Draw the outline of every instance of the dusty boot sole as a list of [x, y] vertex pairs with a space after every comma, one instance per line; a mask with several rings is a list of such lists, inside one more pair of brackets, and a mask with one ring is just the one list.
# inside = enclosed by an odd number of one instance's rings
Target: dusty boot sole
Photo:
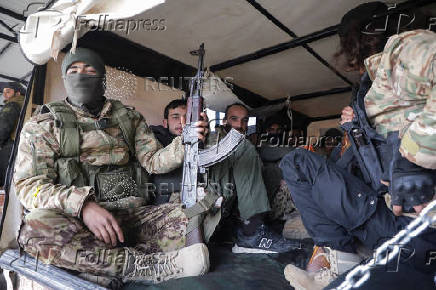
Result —
[[277, 253], [279, 252], [269, 250], [265, 250], [252, 248], [239, 247], [236, 243], [232, 248], [232, 252], [238, 254], [244, 253], [259, 254], [263, 253], [264, 254], [268, 254]]

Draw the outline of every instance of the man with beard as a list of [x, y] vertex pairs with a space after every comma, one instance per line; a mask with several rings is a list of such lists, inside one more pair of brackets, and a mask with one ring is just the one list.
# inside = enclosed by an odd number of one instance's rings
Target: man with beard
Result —
[[[209, 241], [219, 223], [224, 226], [224, 220], [228, 219], [237, 207], [241, 223], [237, 231], [237, 241], [232, 250], [236, 253], [264, 253], [287, 252], [295, 248], [295, 243], [287, 240], [271, 230], [264, 222], [264, 214], [271, 210], [261, 172], [262, 164], [254, 146], [246, 138], [235, 152], [219, 163], [211, 167], [208, 174], [209, 184], [207, 188], [208, 194], [214, 194], [218, 197], [223, 197], [219, 210], [215, 207], [208, 210], [204, 217], [203, 228], [205, 241]], [[176, 100], [169, 103], [165, 109], [163, 126], [152, 127], [156, 137], [164, 144], [168, 143], [182, 133], [180, 125], [186, 114], [186, 102], [182, 100]], [[215, 132], [207, 137], [206, 147], [211, 146], [224, 137], [233, 128], [245, 134], [248, 126], [248, 110], [243, 104], [232, 104], [226, 108], [223, 126], [217, 127]], [[181, 168], [167, 174], [154, 175], [154, 183], [158, 192], [157, 202], [165, 202], [169, 200], [172, 193], [180, 191], [180, 185], [182, 178], [182, 170]], [[178, 199], [178, 194], [174, 194], [171, 200]]]
[[[177, 137], [165, 148], [157, 141], [140, 113], [116, 100], [109, 100], [104, 97], [105, 66], [101, 57], [90, 49], [78, 48], [75, 53], [68, 53], [62, 63], [62, 74], [67, 94], [66, 100], [44, 105], [40, 114], [30, 119], [22, 129], [16, 162], [14, 178], [16, 193], [26, 212], [19, 234], [18, 242], [25, 251], [41, 261], [64, 268], [95, 275], [114, 277], [125, 281], [143, 281], [154, 283], [181, 277], [202, 275], [208, 271], [209, 260], [207, 247], [202, 243], [190, 244], [186, 229], [190, 221], [186, 216], [180, 204], [168, 204], [160, 206], [146, 206], [147, 201], [143, 186], [147, 179], [147, 173], [166, 173], [182, 165], [184, 153], [181, 137]], [[204, 138], [207, 121], [199, 121], [196, 125], [200, 140]], [[97, 261], [88, 257], [99, 257]]]

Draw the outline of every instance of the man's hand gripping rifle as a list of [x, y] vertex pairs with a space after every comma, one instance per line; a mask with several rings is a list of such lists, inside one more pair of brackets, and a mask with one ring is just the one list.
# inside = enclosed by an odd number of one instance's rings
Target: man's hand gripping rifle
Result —
[[[201, 44], [199, 49], [190, 53], [194, 55], [199, 55], [197, 75], [191, 80], [190, 95], [187, 101], [187, 105], [186, 124], [183, 130], [183, 140], [185, 147], [181, 199], [186, 208], [191, 208], [204, 197], [204, 189], [207, 185], [207, 168], [223, 160], [235, 150], [244, 138], [244, 135], [233, 129], [217, 144], [206, 150], [202, 150], [203, 144], [199, 138], [194, 126], [195, 122], [200, 121], [200, 114], [204, 109], [204, 101], [202, 95], [202, 88], [204, 75], [203, 68], [203, 61], [205, 52], [204, 48], [204, 44]], [[203, 205], [206, 209], [209, 205]]]

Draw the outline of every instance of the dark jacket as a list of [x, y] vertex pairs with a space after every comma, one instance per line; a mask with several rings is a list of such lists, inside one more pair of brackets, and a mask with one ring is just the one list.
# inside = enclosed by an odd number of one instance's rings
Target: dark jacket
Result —
[[[180, 167], [168, 173], [162, 174], [153, 175], [152, 181], [156, 189], [155, 192], [157, 196], [155, 201], [159, 204], [163, 202], [167, 202], [172, 192], [180, 192], [183, 173], [183, 167]], [[168, 129], [161, 126], [150, 126], [150, 127], [158, 141], [165, 147], [170, 144], [173, 140], [177, 136], [170, 133]]]
[[13, 97], [6, 101], [4, 106], [0, 112], [0, 146], [6, 143], [9, 139], [14, 139], [15, 135], [15, 131], [23, 104], [24, 100], [24, 96], [19, 96]]
[[[379, 193], [386, 192], [387, 188], [379, 182], [382, 178], [386, 180], [385, 175], [388, 171], [388, 165], [392, 157], [391, 150], [384, 137], [378, 134], [374, 128], [369, 123], [365, 109], [364, 100], [365, 96], [370, 88], [372, 83], [367, 72], [361, 78], [359, 87], [354, 88], [351, 106], [352, 106], [355, 116], [352, 122], [345, 123], [341, 127], [347, 132], [351, 145], [336, 163], [339, 167], [346, 168], [352, 174], [362, 179], [369, 186]], [[354, 130], [363, 134], [356, 134]]]

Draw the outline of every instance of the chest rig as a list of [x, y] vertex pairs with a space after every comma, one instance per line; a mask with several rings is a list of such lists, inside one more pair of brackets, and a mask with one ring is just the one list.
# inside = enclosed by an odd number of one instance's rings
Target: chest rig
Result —
[[[135, 157], [135, 133], [136, 129], [133, 123], [133, 115], [120, 101], [114, 100], [110, 100], [112, 107], [112, 113], [110, 117], [101, 119], [94, 122], [79, 122], [74, 112], [68, 105], [63, 102], [54, 102], [47, 104], [42, 108], [41, 113], [45, 113], [49, 112], [53, 115], [55, 127], [59, 129], [60, 156], [56, 161], [55, 166], [58, 176], [57, 184], [58, 183], [68, 186], [91, 186], [95, 188], [97, 201], [107, 208], [121, 208], [144, 205], [148, 202], [150, 197], [147, 189], [148, 173], [140, 166]], [[123, 138], [129, 149], [130, 161], [125, 166], [113, 165], [95, 166], [80, 161], [80, 133], [96, 130], [101, 130], [117, 127], [121, 130]]]

